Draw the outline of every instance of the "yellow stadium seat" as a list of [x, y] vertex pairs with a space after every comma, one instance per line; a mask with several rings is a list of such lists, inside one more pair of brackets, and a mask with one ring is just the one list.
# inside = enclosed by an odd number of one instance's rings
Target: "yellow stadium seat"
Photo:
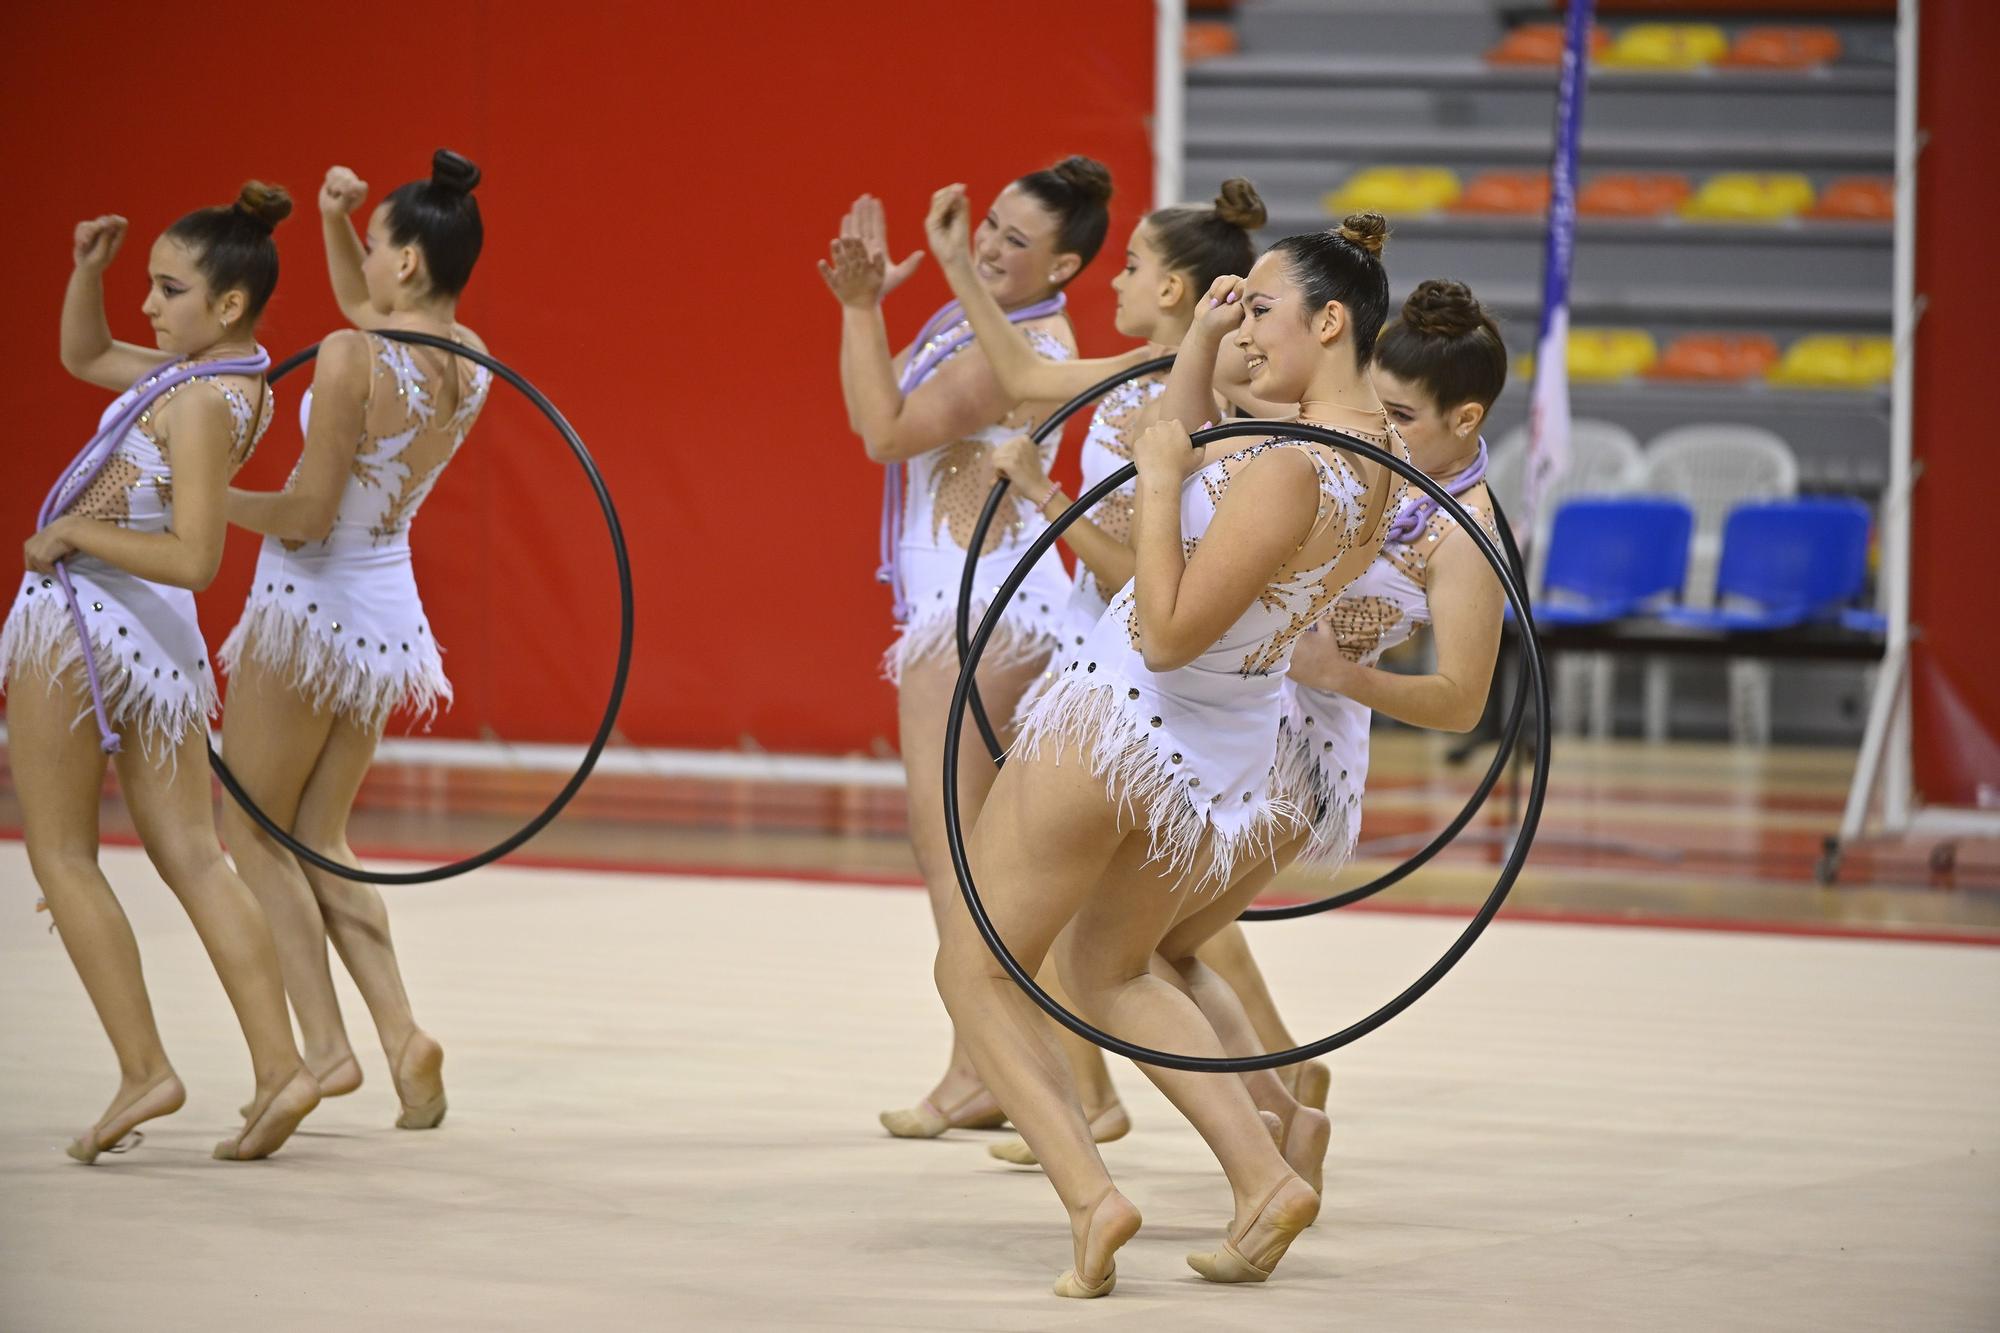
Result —
[[1680, 214], [1689, 219], [1719, 221], [1780, 221], [1794, 217], [1814, 207], [1815, 193], [1809, 178], [1799, 173], [1737, 173], [1722, 173], [1706, 180], [1695, 194], [1681, 205]]
[[1571, 330], [1567, 346], [1567, 366], [1570, 379], [1578, 381], [1609, 381], [1625, 379], [1645, 373], [1658, 358], [1658, 348], [1652, 336], [1643, 329], [1623, 328], [1585, 329]]
[[1859, 337], [1847, 335], [1813, 335], [1794, 342], [1766, 378], [1770, 384], [1786, 387], [1846, 389], [1868, 388], [1888, 381], [1893, 368], [1893, 344], [1887, 337]]
[[1391, 216], [1436, 212], [1455, 203], [1462, 190], [1456, 174], [1442, 167], [1371, 167], [1356, 173], [1341, 187], [1323, 197], [1326, 211], [1338, 218], [1359, 211], [1375, 211]]
[[1724, 58], [1729, 52], [1729, 39], [1720, 27], [1708, 24], [1640, 23], [1625, 29], [1599, 58], [1599, 63], [1606, 67], [1638, 69], [1692, 69], [1710, 65]]

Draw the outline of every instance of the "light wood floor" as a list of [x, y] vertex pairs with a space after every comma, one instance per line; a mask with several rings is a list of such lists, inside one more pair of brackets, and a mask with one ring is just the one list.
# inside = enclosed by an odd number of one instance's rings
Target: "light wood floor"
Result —
[[[1334, 1061], [1336, 1130], [1325, 1210], [1268, 1287], [1217, 1289], [1193, 1279], [1182, 1253], [1211, 1246], [1227, 1217], [1227, 1192], [1203, 1145], [1129, 1066], [1116, 1071], [1138, 1128], [1106, 1158], [1147, 1219], [1109, 1300], [1070, 1304], [1046, 1293], [1069, 1253], [1060, 1211], [1041, 1176], [993, 1163], [979, 1134], [911, 1144], [884, 1137], [873, 1115], [920, 1094], [942, 1058], [945, 1025], [927, 976], [931, 926], [920, 894], [815, 882], [492, 868], [448, 885], [392, 890], [392, 912], [420, 1018], [446, 1043], [452, 1113], [437, 1133], [396, 1132], [385, 1067], [348, 995], [369, 1085], [323, 1107], [269, 1164], [209, 1161], [250, 1084], [246, 1058], [218, 986], [185, 921], [138, 851], [108, 849], [104, 863], [137, 928], [160, 1021], [192, 1100], [135, 1151], [86, 1169], [60, 1151], [112, 1091], [113, 1061], [58, 941], [43, 930], [19, 843], [0, 849], [0, 1326], [10, 1330], [1017, 1329], [1974, 1329], [2000, 1320], [2000, 955], [1982, 947], [1501, 921], [1436, 993]], [[1454, 924], [1418, 916], [1349, 913], [1255, 929], [1274, 987], [1302, 1030], [1329, 1031], [1390, 995], [1440, 951]]]

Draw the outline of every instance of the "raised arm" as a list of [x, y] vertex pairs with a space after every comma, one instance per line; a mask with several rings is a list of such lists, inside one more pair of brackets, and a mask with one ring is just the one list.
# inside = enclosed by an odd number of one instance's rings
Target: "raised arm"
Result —
[[23, 550], [28, 568], [49, 573], [54, 561], [79, 551], [148, 581], [200, 591], [213, 581], [220, 564], [226, 527], [223, 502], [229, 470], [235, 420], [221, 392], [195, 390], [178, 394], [153, 417], [174, 477], [173, 526], [162, 532], [142, 532], [99, 520], [75, 516], [60, 517], [30, 539]]
[[926, 222], [926, 236], [1003, 391], [1016, 402], [1064, 402], [1111, 375], [1149, 359], [1147, 349], [1142, 346], [1118, 357], [1054, 362], [1037, 354], [1022, 328], [1011, 321], [987, 288], [979, 281], [970, 256], [969, 205], [963, 185], [952, 185], [935, 192]]
[[312, 412], [298, 465], [283, 491], [267, 492], [228, 488], [226, 514], [229, 524], [288, 541], [319, 541], [330, 533], [360, 440], [371, 371], [367, 338], [356, 330], [333, 332], [321, 344], [315, 367]]
[[1165, 671], [1188, 665], [1210, 648], [1267, 588], [1273, 576], [1297, 553], [1310, 530], [1317, 504], [1317, 480], [1311, 460], [1296, 449], [1274, 449], [1248, 463], [1235, 477], [1192, 559], [1184, 554], [1180, 516], [1181, 485], [1199, 461], [1184, 427], [1163, 420], [1147, 430], [1134, 449], [1139, 478], [1133, 518], [1137, 623], [1142, 655], [1149, 670]]
[[1242, 415], [1263, 419], [1287, 419], [1297, 416], [1299, 407], [1298, 403], [1277, 403], [1259, 397], [1249, 389], [1250, 376], [1244, 351], [1233, 338], [1225, 338], [1219, 346], [1214, 381], [1215, 391], [1222, 401]]
[[351, 223], [351, 215], [366, 199], [368, 185], [347, 167], [337, 165], [328, 169], [318, 199], [322, 222], [322, 233], [329, 279], [342, 315], [358, 328], [378, 328], [383, 318], [370, 303], [362, 266], [366, 255]]
[[78, 379], [102, 387], [122, 391], [151, 370], [172, 359], [165, 352], [113, 339], [104, 310], [102, 274], [122, 245], [129, 224], [120, 215], [105, 215], [76, 224], [73, 240], [73, 270], [66, 289], [60, 327], [60, 357], [65, 370]]
[[1299, 639], [1290, 674], [1298, 684], [1339, 694], [1403, 722], [1430, 729], [1464, 733], [1476, 725], [1483, 712], [1494, 668], [1500, 634], [1503, 594], [1483, 554], [1468, 535], [1454, 527], [1440, 542], [1431, 557], [1426, 585], [1437, 661], [1434, 673], [1407, 675], [1351, 663], [1340, 651], [1332, 634], [1322, 630]]
[[1207, 293], [1199, 302], [1195, 319], [1184, 336], [1166, 388], [1156, 406], [1160, 421], [1176, 421], [1189, 433], [1215, 421], [1217, 366], [1224, 340], [1242, 323], [1241, 277], [1225, 276], [1217, 278]]
[[819, 272], [842, 307], [841, 379], [851, 429], [861, 437], [869, 458], [882, 463], [902, 461], [968, 435], [1004, 417], [1013, 406], [975, 346], [958, 355], [907, 397], [899, 388], [880, 307], [887, 267], [884, 254], [871, 254], [861, 238], [845, 234], [831, 242], [830, 259], [819, 262]]

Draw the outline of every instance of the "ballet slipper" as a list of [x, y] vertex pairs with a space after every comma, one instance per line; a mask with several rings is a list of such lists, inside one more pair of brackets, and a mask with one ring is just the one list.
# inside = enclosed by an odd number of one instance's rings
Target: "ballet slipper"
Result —
[[[1100, 1144], [1114, 1142], [1129, 1134], [1131, 1127], [1129, 1116], [1121, 1103], [1115, 1103], [1089, 1119], [1088, 1124], [1094, 1142]], [[1016, 1165], [1030, 1167], [1039, 1166], [1039, 1160], [1023, 1139], [1017, 1137], [1009, 1141], [989, 1146], [989, 1155]]]
[[1304, 1105], [1319, 1111], [1325, 1110], [1330, 1090], [1330, 1067], [1321, 1061], [1314, 1060], [1292, 1067], [1295, 1077], [1293, 1087], [1295, 1098]]
[[[320, 1086], [322, 1099], [347, 1095], [359, 1089], [363, 1082], [363, 1076], [355, 1056], [350, 1052], [332, 1065], [323, 1073], [314, 1072], [314, 1077]], [[239, 1107], [239, 1117], [248, 1120], [256, 1107], [254, 1100]]]
[[1084, 1232], [1080, 1264], [1088, 1264], [1092, 1241], [1100, 1242], [1105, 1263], [1105, 1273], [1095, 1281], [1086, 1280], [1074, 1266], [1059, 1276], [1052, 1289], [1056, 1296], [1077, 1299], [1092, 1299], [1110, 1294], [1116, 1283], [1115, 1253], [1139, 1231], [1143, 1219], [1136, 1207], [1113, 1187], [1108, 1189], [1092, 1207]]
[[[1226, 1238], [1220, 1251], [1188, 1254], [1187, 1263], [1207, 1281], [1219, 1283], [1262, 1283], [1269, 1278], [1293, 1241], [1315, 1220], [1320, 1206], [1319, 1196], [1299, 1177], [1289, 1174], [1277, 1183], [1245, 1225]], [[1261, 1233], [1257, 1244], [1249, 1244], [1252, 1233]]]
[[[396, 1123], [397, 1128], [416, 1130], [435, 1129], [445, 1118], [447, 1103], [441, 1072], [443, 1057], [442, 1047], [422, 1029], [415, 1029], [407, 1038], [392, 1067], [392, 1077], [401, 1107]], [[433, 1093], [426, 1092], [431, 1086], [437, 1090]]]
[[983, 1100], [991, 1100], [982, 1089], [948, 1110], [941, 1110], [928, 1096], [915, 1107], [880, 1112], [877, 1119], [894, 1138], [925, 1139], [938, 1137], [950, 1129], [995, 1129], [1006, 1125], [1005, 1113], [996, 1107], [992, 1111], [968, 1114], [969, 1110]]
[[[100, 1154], [123, 1154], [141, 1145], [145, 1136], [134, 1127], [145, 1121], [172, 1113], [180, 1109], [185, 1101], [185, 1090], [175, 1074], [169, 1072], [67, 1145], [66, 1153], [79, 1162], [91, 1165]], [[108, 1121], [113, 1132], [107, 1133], [102, 1127]]]
[[233, 1161], [261, 1160], [278, 1150], [320, 1101], [318, 1086], [308, 1071], [301, 1067], [235, 1138], [216, 1144], [212, 1155], [216, 1160]]
[[1318, 1194], [1323, 1194], [1323, 1176], [1325, 1159], [1330, 1143], [1330, 1119], [1322, 1112], [1302, 1106], [1294, 1115], [1290, 1125], [1280, 1140], [1279, 1147], [1288, 1165]]

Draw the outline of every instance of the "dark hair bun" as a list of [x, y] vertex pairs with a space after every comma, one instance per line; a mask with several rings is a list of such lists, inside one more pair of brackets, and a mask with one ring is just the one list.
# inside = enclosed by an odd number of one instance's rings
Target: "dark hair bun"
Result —
[[293, 199], [283, 187], [252, 180], [244, 184], [233, 206], [237, 211], [255, 220], [269, 233], [293, 211]]
[[1400, 320], [1412, 332], [1421, 336], [1447, 339], [1461, 337], [1487, 324], [1488, 316], [1470, 288], [1458, 280], [1428, 279], [1419, 284], [1402, 306]]
[[449, 149], [439, 148], [433, 153], [431, 185], [462, 194], [470, 194], [482, 180], [480, 168], [467, 158]]
[[1347, 216], [1338, 230], [1338, 235], [1373, 256], [1379, 257], [1389, 232], [1387, 221], [1380, 213], [1362, 212]]
[[1254, 231], [1264, 226], [1268, 219], [1268, 210], [1254, 186], [1248, 179], [1238, 177], [1224, 180], [1214, 205], [1215, 213], [1223, 222], [1246, 231]]
[[1050, 170], [1087, 202], [1101, 206], [1107, 204], [1112, 197], [1113, 189], [1111, 173], [1103, 163], [1086, 156], [1072, 155], [1055, 164]]

